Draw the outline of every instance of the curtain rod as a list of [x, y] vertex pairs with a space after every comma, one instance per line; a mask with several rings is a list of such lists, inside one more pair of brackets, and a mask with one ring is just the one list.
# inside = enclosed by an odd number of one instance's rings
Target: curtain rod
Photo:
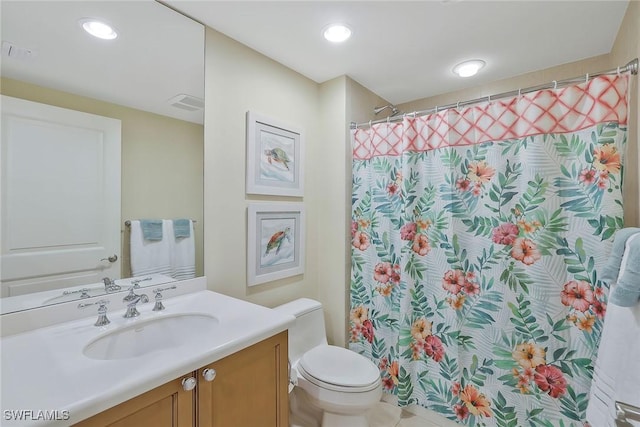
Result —
[[482, 97], [470, 100], [438, 106], [429, 109], [393, 116], [383, 119], [361, 123], [350, 122], [350, 129], [356, 129], [360, 127], [387, 122], [394, 122], [402, 120], [406, 116], [414, 116], [428, 114], [462, 106], [472, 105], [480, 102], [506, 98], [545, 89], [555, 89], [562, 86], [583, 81], [587, 81], [591, 78], [605, 75], [625, 73], [628, 72], [633, 75], [637, 75], [639, 70], [639, 60], [636, 58], [624, 66], [591, 74], [589, 72], [585, 75], [551, 82], [539, 85]]

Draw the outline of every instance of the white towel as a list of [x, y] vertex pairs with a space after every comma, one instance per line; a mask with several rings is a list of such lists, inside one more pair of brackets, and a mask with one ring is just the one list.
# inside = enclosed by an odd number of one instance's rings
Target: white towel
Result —
[[[640, 407], [640, 304], [630, 307], [622, 307], [608, 303], [598, 355], [595, 364], [589, 402], [586, 413], [587, 420], [594, 427], [615, 427], [615, 420], [616, 414], [615, 401], [619, 401]], [[640, 238], [640, 234], [635, 234], [627, 240], [618, 279], [624, 274], [627, 265], [630, 242], [636, 238]], [[630, 421], [634, 425], [640, 426], [640, 422]]]
[[195, 237], [193, 223], [192, 219], [189, 221], [190, 233], [190, 237], [174, 238], [173, 221], [169, 220], [163, 220], [163, 227], [168, 225], [170, 232], [165, 236], [169, 236], [171, 252], [171, 275], [174, 279], [181, 280], [195, 278]]
[[173, 236], [173, 230], [171, 221], [163, 220], [163, 239], [158, 241], [150, 241], [143, 238], [141, 226], [139, 220], [131, 220], [130, 250], [132, 276], [141, 276], [156, 273], [168, 275], [172, 274], [171, 257], [171, 239], [166, 236]]

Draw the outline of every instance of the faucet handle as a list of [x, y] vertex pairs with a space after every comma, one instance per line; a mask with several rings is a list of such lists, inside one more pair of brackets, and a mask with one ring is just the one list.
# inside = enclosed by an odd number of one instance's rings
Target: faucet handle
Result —
[[156, 295], [167, 290], [169, 290], [176, 289], [176, 285], [171, 286], [162, 288], [157, 288], [152, 291], [156, 294]]
[[105, 308], [106, 310], [106, 304], [107, 306], [110, 302], [111, 301], [104, 299], [102, 299], [94, 302], [84, 303], [79, 303], [77, 308], [81, 309], [89, 307], [95, 305], [100, 305], [99, 309]]
[[161, 311], [165, 309], [164, 304], [163, 306], [162, 300], [163, 296], [162, 296], [161, 292], [172, 289], [176, 289], [175, 285], [167, 287], [154, 289], [153, 291], [155, 294], [155, 303], [154, 307], [151, 311]]
[[91, 290], [88, 288], [84, 288], [80, 289], [71, 291], [63, 291], [63, 296], [73, 295], [74, 294], [81, 293], [80, 298], [84, 299], [85, 298], [89, 298], [90, 296], [88, 292]]
[[83, 309], [95, 305], [99, 305], [98, 312], [98, 318], [94, 326], [104, 326], [109, 324], [110, 322], [106, 315], [107, 311], [106, 305], [109, 304], [109, 300], [102, 299], [95, 302], [89, 303], [82, 303], [78, 304], [78, 308]]
[[132, 285], [136, 288], [139, 288], [139, 282], [152, 280], [152, 278], [150, 275], [149, 277], [143, 278], [135, 279], [131, 281]]

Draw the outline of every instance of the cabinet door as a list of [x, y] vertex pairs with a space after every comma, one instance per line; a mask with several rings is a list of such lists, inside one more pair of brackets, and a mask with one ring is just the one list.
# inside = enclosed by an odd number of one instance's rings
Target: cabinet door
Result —
[[182, 377], [181, 377], [118, 405], [79, 423], [73, 426], [78, 427], [193, 427], [195, 423], [194, 410], [195, 402], [194, 391], [185, 391], [182, 386]]
[[[198, 372], [198, 411], [199, 427], [288, 427], [288, 363], [287, 330], [279, 334], [258, 343], [248, 348], [202, 368]], [[206, 381], [203, 376], [205, 369], [215, 369], [216, 375], [212, 381]]]

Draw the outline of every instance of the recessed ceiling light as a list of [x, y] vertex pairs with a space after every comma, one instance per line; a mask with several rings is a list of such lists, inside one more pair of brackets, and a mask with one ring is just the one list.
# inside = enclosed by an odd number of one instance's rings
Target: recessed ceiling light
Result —
[[351, 36], [352, 32], [348, 27], [342, 24], [331, 24], [324, 29], [323, 34], [326, 40], [337, 43], [346, 41]]
[[481, 69], [486, 65], [485, 61], [479, 60], [469, 60], [456, 65], [453, 69], [454, 73], [461, 77], [470, 77], [474, 75]]
[[95, 37], [107, 40], [115, 39], [118, 35], [114, 28], [107, 24], [99, 20], [95, 19], [88, 18], [84, 18], [79, 21], [83, 29], [88, 33]]

